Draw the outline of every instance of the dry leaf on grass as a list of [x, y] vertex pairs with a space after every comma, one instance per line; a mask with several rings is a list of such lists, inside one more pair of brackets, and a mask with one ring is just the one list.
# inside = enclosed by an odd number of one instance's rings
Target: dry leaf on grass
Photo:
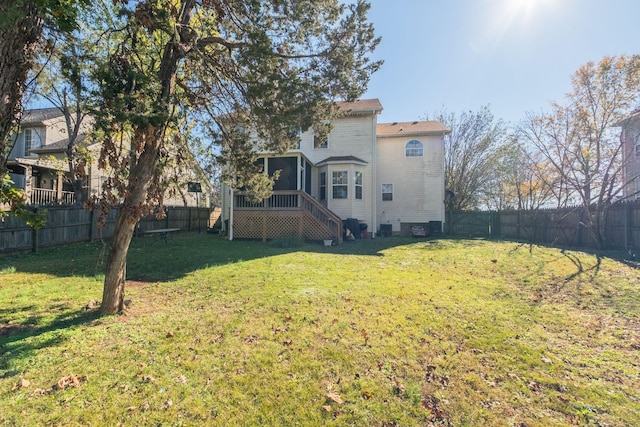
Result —
[[173, 406], [173, 402], [172, 399], [169, 399], [164, 403], [163, 408], [164, 410], [171, 408]]
[[82, 374], [82, 376], [74, 374], [70, 374], [66, 376], [59, 379], [54, 387], [59, 390], [63, 390], [69, 387], [78, 387], [82, 382], [87, 380], [87, 376]]
[[20, 379], [17, 384], [16, 384], [12, 387], [11, 391], [14, 391], [20, 389], [27, 388], [30, 386], [30, 382], [27, 380], [23, 378], [20, 378]]
[[326, 397], [332, 401], [336, 403], [341, 404], [344, 402], [338, 393], [331, 392], [326, 394]]

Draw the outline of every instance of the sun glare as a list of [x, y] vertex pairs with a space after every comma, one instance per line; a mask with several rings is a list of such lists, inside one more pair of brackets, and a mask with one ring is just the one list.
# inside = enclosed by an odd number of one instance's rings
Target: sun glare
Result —
[[524, 34], [529, 33], [535, 29], [534, 25], [536, 21], [543, 18], [550, 10], [558, 0], [486, 0], [484, 3], [485, 7], [485, 11], [488, 15], [487, 25], [483, 29], [483, 34], [472, 42], [470, 44], [473, 50], [479, 53], [493, 46], [515, 31]]

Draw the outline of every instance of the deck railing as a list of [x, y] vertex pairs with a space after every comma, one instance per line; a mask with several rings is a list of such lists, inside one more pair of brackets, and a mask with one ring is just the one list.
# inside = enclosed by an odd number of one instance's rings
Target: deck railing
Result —
[[29, 204], [34, 205], [38, 205], [71, 204], [75, 203], [75, 193], [67, 191], [62, 191], [59, 198], [56, 190], [45, 189], [41, 188], [32, 188], [30, 197]]
[[322, 205], [308, 194], [302, 191], [276, 191], [269, 197], [258, 202], [251, 201], [243, 194], [236, 194], [234, 198], [234, 209], [241, 211], [302, 211], [308, 213], [324, 226], [329, 233], [339, 240], [342, 236], [342, 220], [338, 216]]

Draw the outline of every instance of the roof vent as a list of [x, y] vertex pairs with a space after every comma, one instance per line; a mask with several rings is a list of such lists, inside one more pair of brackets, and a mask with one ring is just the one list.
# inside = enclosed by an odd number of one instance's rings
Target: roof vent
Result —
[[394, 126], [398, 124], [398, 122], [394, 122], [390, 125]]
[[411, 124], [415, 125], [418, 124], [418, 121], [415, 121]]

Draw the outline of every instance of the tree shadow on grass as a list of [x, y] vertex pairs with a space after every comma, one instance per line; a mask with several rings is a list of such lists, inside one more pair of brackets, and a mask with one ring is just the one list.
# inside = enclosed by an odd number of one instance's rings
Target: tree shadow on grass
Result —
[[50, 320], [46, 319], [42, 316], [32, 316], [20, 323], [0, 323], [0, 378], [6, 378], [22, 374], [16, 370], [11, 368], [11, 361], [21, 358], [29, 358], [39, 350], [65, 342], [68, 338], [63, 331], [87, 325], [100, 317], [98, 309], [86, 310], [81, 310], [64, 312]]
[[[159, 239], [133, 238], [127, 258], [127, 279], [149, 282], [162, 282], [175, 280], [184, 276], [191, 272], [206, 268], [295, 252], [305, 252], [368, 256], [382, 256], [384, 250], [398, 246], [424, 241], [405, 237], [396, 237], [349, 241], [330, 247], [325, 247], [322, 242], [309, 242], [297, 247], [279, 247], [274, 241], [238, 240], [230, 241], [214, 235], [194, 233], [181, 233], [171, 237], [165, 242]], [[100, 281], [105, 269], [108, 256], [108, 242], [99, 242], [74, 244], [58, 248], [44, 249], [36, 253], [0, 258], [0, 269], [9, 267], [17, 273], [49, 274], [59, 277], [95, 277]]]

